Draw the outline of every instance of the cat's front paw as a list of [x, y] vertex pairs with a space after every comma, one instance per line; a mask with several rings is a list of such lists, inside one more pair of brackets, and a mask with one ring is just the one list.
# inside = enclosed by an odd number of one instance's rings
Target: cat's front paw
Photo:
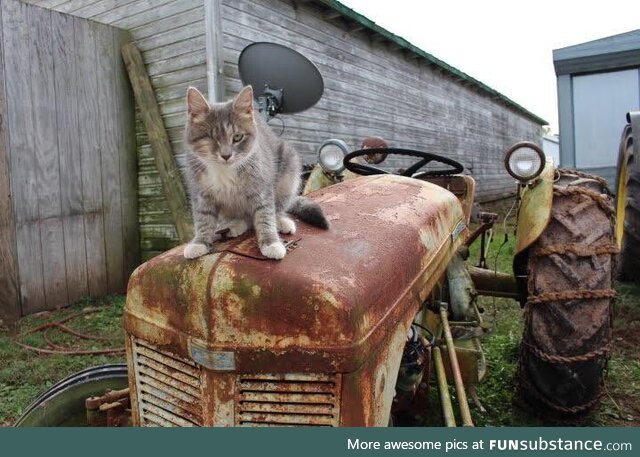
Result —
[[188, 243], [184, 250], [184, 257], [188, 259], [194, 259], [203, 256], [209, 252], [209, 248], [205, 244], [199, 243]]
[[284, 216], [280, 216], [277, 220], [277, 227], [279, 232], [283, 234], [294, 234], [296, 231], [296, 226], [294, 221], [288, 217]]
[[249, 226], [246, 221], [242, 220], [234, 220], [229, 223], [228, 226], [229, 231], [226, 235], [227, 237], [234, 238], [239, 236], [243, 234], [248, 230]]
[[282, 259], [286, 254], [286, 248], [282, 242], [279, 241], [266, 246], [260, 246], [260, 250], [263, 255], [268, 258], [278, 260]]

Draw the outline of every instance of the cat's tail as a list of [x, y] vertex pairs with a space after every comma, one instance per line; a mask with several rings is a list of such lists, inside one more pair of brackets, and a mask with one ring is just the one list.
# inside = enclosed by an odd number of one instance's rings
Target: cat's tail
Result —
[[307, 198], [302, 196], [297, 196], [293, 201], [288, 210], [288, 212], [296, 216], [305, 222], [317, 227], [325, 229], [329, 229], [329, 223], [318, 204]]

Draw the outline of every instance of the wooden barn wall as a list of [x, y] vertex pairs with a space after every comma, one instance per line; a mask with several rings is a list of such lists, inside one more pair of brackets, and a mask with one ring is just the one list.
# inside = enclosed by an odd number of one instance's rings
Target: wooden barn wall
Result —
[[[319, 68], [325, 80], [324, 98], [313, 108], [300, 114], [282, 116], [285, 127], [283, 136], [292, 142], [302, 154], [305, 163], [315, 162], [315, 151], [320, 142], [329, 137], [340, 137], [355, 149], [363, 137], [370, 135], [383, 136], [392, 146], [413, 148], [441, 154], [460, 160], [477, 179], [479, 199], [490, 199], [514, 191], [514, 182], [504, 171], [502, 156], [504, 149], [516, 141], [525, 139], [541, 142], [541, 130], [539, 125], [521, 112], [508, 107], [470, 85], [429, 64], [422, 58], [411, 59], [402, 49], [396, 49], [373, 37], [365, 30], [350, 32], [347, 26], [327, 19], [325, 8], [315, 3], [287, 0], [223, 0], [224, 68], [226, 94], [230, 97], [240, 89], [237, 62], [240, 51], [252, 41], [270, 41], [292, 47], [311, 59]], [[203, 0], [105, 0], [98, 2], [94, 0], [29, 0], [61, 10], [128, 29], [142, 51], [177, 158], [183, 156], [184, 95], [187, 86], [193, 85], [206, 92], [206, 68]], [[174, 245], [177, 240], [145, 133], [138, 121], [139, 194], [142, 258], [148, 258]], [[388, 161], [391, 168], [405, 165], [399, 161]], [[273, 124], [278, 131], [281, 125], [276, 119]]]
[[[179, 158], [183, 156], [182, 138], [183, 132], [186, 88], [191, 85], [207, 91], [206, 69], [204, 10], [204, 0], [23, 0], [38, 5], [128, 30], [132, 39], [141, 50], [174, 151]], [[177, 236], [162, 189], [148, 140], [140, 119], [136, 116], [136, 131], [138, 154], [138, 191], [140, 238], [140, 246], [143, 261], [172, 246], [177, 242]]]
[[[125, 31], [13, 0], [1, 0], [0, 5], [4, 92], [0, 98], [7, 157], [2, 159], [8, 164], [15, 249], [13, 255], [0, 259], [1, 263], [15, 261], [14, 277], [18, 286], [19, 300], [9, 304], [4, 287], [0, 291], [0, 308], [13, 307], [13, 314], [27, 314], [68, 304], [88, 295], [93, 296], [122, 292], [126, 287], [129, 274], [139, 261], [139, 244], [136, 215], [137, 210], [135, 138], [132, 126], [134, 112], [131, 93], [118, 49], [130, 38]], [[0, 205], [2, 212], [6, 211], [6, 205]]]
[[[315, 162], [316, 148], [325, 138], [336, 137], [344, 139], [351, 148], [358, 148], [363, 137], [371, 135], [383, 136], [391, 146], [417, 149], [440, 154], [459, 160], [477, 178], [479, 195], [486, 199], [513, 192], [514, 184], [504, 169], [502, 154], [513, 142], [525, 139], [541, 142], [541, 126], [519, 112], [506, 107], [467, 83], [462, 83], [420, 58], [408, 58], [404, 51], [392, 48], [373, 37], [365, 30], [350, 32], [348, 26], [328, 21], [325, 9], [313, 3], [292, 2], [275, 0], [257, 1], [224, 1], [223, 20], [227, 89], [233, 94], [240, 89], [236, 62], [241, 50], [251, 42], [271, 41], [294, 48], [315, 63], [323, 75], [325, 86], [323, 98], [315, 107], [302, 113], [282, 117], [286, 127], [283, 135], [301, 151], [306, 162]], [[387, 159], [389, 168], [405, 166], [406, 162]], [[273, 121], [274, 128], [279, 129], [278, 121]]]

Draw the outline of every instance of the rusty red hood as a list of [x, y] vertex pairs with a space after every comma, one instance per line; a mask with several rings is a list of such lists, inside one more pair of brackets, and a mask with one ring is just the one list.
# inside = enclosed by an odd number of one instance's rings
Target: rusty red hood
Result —
[[329, 187], [310, 196], [320, 204], [331, 223], [330, 230], [321, 230], [298, 221], [298, 233], [284, 238], [294, 244], [282, 261], [262, 259], [252, 233], [217, 245], [216, 252], [195, 260], [184, 259], [181, 245], [141, 265], [130, 277], [125, 313], [125, 329], [129, 335], [149, 341], [177, 354], [185, 355], [213, 369], [243, 371], [351, 371], [356, 369], [376, 346], [383, 343], [398, 321], [406, 321], [407, 313], [414, 313], [445, 269], [450, 257], [462, 241], [464, 215], [456, 197], [448, 191], [426, 182], [395, 176], [361, 177]]

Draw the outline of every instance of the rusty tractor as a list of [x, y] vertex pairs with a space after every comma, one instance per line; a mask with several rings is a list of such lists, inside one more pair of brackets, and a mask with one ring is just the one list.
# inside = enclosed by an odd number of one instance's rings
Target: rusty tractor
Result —
[[[321, 205], [332, 225], [328, 232], [300, 223], [297, 234], [285, 236], [288, 254], [281, 262], [263, 258], [251, 233], [232, 239], [221, 238], [212, 254], [186, 261], [181, 245], [141, 265], [130, 278], [124, 317], [127, 365], [90, 369], [59, 383], [32, 405], [17, 425], [63, 425], [212, 426], [381, 426], [419, 423], [434, 406], [426, 401], [431, 379], [438, 386], [445, 425], [473, 425], [467, 398], [485, 375], [486, 366], [480, 339], [488, 325], [477, 299], [478, 295], [510, 297], [522, 304], [525, 328], [521, 344], [517, 382], [521, 398], [538, 412], [568, 418], [587, 412], [598, 403], [610, 347], [615, 223], [610, 194], [603, 179], [573, 171], [556, 169], [534, 143], [518, 143], [506, 152], [505, 166], [517, 182], [517, 236], [513, 276], [467, 265], [468, 247], [476, 238], [485, 244], [498, 215], [474, 210], [475, 179], [462, 173], [462, 165], [446, 157], [410, 150], [389, 148], [349, 152], [340, 140], [329, 140], [319, 148], [319, 162], [309, 174], [304, 192]], [[373, 165], [391, 154], [414, 158], [417, 162], [396, 175]], [[447, 384], [454, 384], [459, 414], [455, 413]]]

